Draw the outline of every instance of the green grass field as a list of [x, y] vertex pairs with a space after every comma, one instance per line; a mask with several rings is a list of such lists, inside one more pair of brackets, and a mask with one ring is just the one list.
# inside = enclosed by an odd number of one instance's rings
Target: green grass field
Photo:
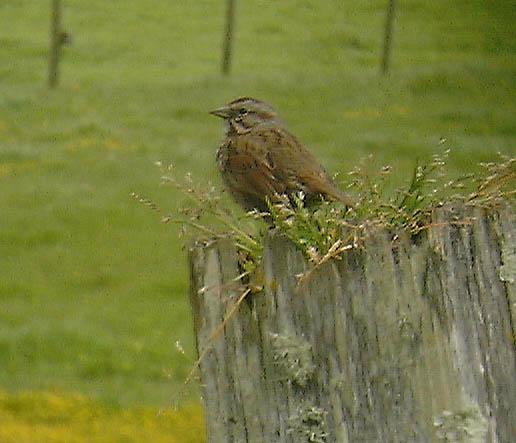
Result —
[[[451, 148], [450, 173], [475, 172], [478, 162], [495, 158], [497, 152], [516, 154], [516, 10], [508, 1], [459, 0], [455, 2], [412, 1], [399, 3], [390, 76], [378, 75], [385, 1], [287, 0], [280, 2], [239, 2], [233, 71], [228, 79], [219, 75], [220, 49], [224, 11], [222, 2], [207, 0], [192, 2], [155, 2], [147, 0], [120, 2], [64, 1], [64, 26], [73, 36], [73, 44], [63, 50], [61, 87], [50, 92], [46, 87], [49, 3], [33, 0], [3, 0], [0, 9], [0, 390], [15, 398], [26, 391], [74, 392], [115, 408], [160, 407], [198, 401], [197, 387], [182, 387], [195, 356], [188, 300], [187, 262], [175, 226], [159, 224], [159, 218], [129, 198], [132, 191], [150, 197], [166, 209], [174, 209], [181, 197], [170, 188], [160, 187], [160, 173], [154, 162], [174, 163], [180, 175], [190, 170], [200, 181], [218, 180], [213, 154], [222, 135], [221, 124], [206, 112], [240, 95], [251, 95], [275, 104], [294, 133], [314, 151], [331, 172], [348, 172], [361, 158], [373, 153], [377, 165], [390, 164], [396, 167], [399, 183], [407, 181], [416, 158], [424, 159], [446, 147]], [[178, 340], [186, 350], [185, 356], [175, 349]]]

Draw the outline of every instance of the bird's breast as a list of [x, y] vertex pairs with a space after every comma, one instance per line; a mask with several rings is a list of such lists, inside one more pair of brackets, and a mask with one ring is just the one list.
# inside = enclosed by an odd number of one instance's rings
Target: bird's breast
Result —
[[226, 166], [228, 162], [230, 151], [229, 143], [225, 141], [217, 150], [216, 155], [216, 159], [217, 165], [220, 171], [223, 172], [226, 170]]

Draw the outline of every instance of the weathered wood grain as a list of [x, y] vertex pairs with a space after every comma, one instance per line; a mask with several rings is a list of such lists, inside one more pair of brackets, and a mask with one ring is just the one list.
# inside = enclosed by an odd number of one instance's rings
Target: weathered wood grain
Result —
[[199, 364], [209, 443], [314, 442], [511, 442], [516, 441], [516, 370], [515, 329], [516, 222], [511, 208], [489, 213], [477, 208], [445, 208], [434, 211], [433, 226], [414, 239], [403, 233], [395, 235], [380, 229], [369, 233], [363, 249], [348, 251], [341, 260], [322, 265], [301, 289], [297, 284], [296, 275], [310, 268], [300, 252], [277, 232], [271, 231], [266, 240], [263, 264], [266, 284], [263, 293], [248, 296], [217, 338], [209, 338], [243, 290], [231, 280], [239, 274], [236, 251], [228, 240], [194, 247], [191, 251], [191, 298], [199, 353], [209, 348]]

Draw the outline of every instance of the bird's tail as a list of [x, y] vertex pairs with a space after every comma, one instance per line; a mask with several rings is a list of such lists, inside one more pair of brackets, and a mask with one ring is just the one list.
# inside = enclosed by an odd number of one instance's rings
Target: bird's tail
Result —
[[335, 186], [332, 186], [326, 193], [327, 197], [332, 200], [337, 201], [338, 201], [349, 207], [353, 207], [357, 204], [356, 203], [355, 199]]

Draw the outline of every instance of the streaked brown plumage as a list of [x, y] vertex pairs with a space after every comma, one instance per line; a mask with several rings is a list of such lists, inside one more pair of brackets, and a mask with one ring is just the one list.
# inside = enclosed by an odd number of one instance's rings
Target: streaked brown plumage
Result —
[[274, 201], [281, 194], [290, 195], [300, 191], [304, 192], [306, 201], [310, 203], [322, 198], [341, 202], [349, 206], [353, 205], [352, 199], [337, 188], [332, 179], [312, 154], [290, 133], [284, 128], [275, 110], [264, 102], [248, 97], [243, 97], [233, 101], [226, 105], [210, 113], [226, 120], [226, 137], [217, 152], [217, 163], [225, 184], [236, 201], [247, 210], [256, 209], [263, 211], [267, 210], [266, 197]]

